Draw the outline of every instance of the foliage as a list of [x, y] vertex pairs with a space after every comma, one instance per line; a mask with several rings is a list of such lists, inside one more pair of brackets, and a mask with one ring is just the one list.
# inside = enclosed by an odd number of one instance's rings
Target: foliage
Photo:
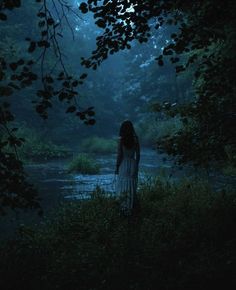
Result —
[[98, 137], [94, 136], [89, 138], [83, 139], [80, 145], [80, 151], [90, 153], [98, 153], [102, 154], [111, 153], [115, 153], [117, 149], [117, 143], [115, 140]]
[[[236, 65], [235, 60], [236, 43], [235, 38], [235, 1], [228, 0], [223, 2], [219, 0], [199, 0], [192, 3], [188, 1], [151, 1], [146, 0], [141, 2], [130, 0], [124, 0], [121, 5], [109, 0], [104, 3], [94, 1], [81, 2], [80, 9], [82, 13], [92, 12], [98, 26], [103, 30], [103, 34], [97, 37], [97, 48], [88, 59], [81, 59], [85, 67], [92, 67], [96, 69], [109, 54], [113, 54], [121, 50], [130, 49], [132, 41], [137, 40], [141, 43], [147, 42], [152, 35], [152, 26], [159, 30], [164, 24], [177, 26], [177, 32], [172, 34], [170, 40], [156, 59], [161, 68], [164, 64], [164, 56], [174, 64], [177, 73], [181, 73], [191, 66], [195, 67], [195, 86], [196, 98], [188, 104], [176, 106], [174, 110], [171, 103], [165, 103], [157, 109], [166, 111], [172, 116], [178, 114], [187, 126], [174, 135], [167, 136], [158, 142], [158, 147], [170, 154], [179, 156], [179, 163], [192, 162], [196, 165], [209, 166], [213, 160], [222, 161], [227, 157], [223, 146], [235, 143], [235, 106], [235, 87], [234, 78]], [[186, 123], [191, 122], [191, 127]]]
[[[4, 105], [2, 109], [0, 106], [0, 118], [2, 118], [2, 126], [5, 130], [4, 133], [7, 132], [7, 135], [1, 132], [0, 139], [0, 216], [6, 213], [9, 208], [14, 210], [18, 208], [23, 209], [32, 208], [36, 209], [40, 209], [39, 199], [37, 193], [36, 189], [27, 181], [26, 176], [23, 169], [23, 164], [19, 159], [17, 153], [17, 148], [21, 147], [24, 141], [24, 138], [18, 138], [13, 134], [16, 130], [15, 128], [9, 129], [6, 124], [7, 122], [12, 120], [13, 116], [8, 110], [8, 106]], [[10, 153], [9, 148], [11, 148]]]
[[182, 126], [182, 122], [177, 118], [160, 119], [158, 120], [157, 121], [156, 116], [150, 116], [146, 118], [145, 118], [138, 123], [136, 124], [137, 132], [138, 135], [141, 136], [141, 142], [145, 145], [151, 146], [155, 146], [156, 144], [157, 139], [163, 137], [163, 136], [176, 133], [181, 127]]
[[84, 174], [98, 174], [99, 172], [100, 167], [99, 166], [96, 162], [95, 160], [94, 160], [86, 154], [80, 153], [72, 160], [68, 166], [68, 172], [76, 172]]
[[42, 159], [46, 160], [54, 158], [58, 158], [67, 157], [71, 155], [71, 154], [68, 150], [68, 149], [61, 145], [57, 145], [48, 140], [44, 141], [42, 137], [32, 129], [24, 127], [20, 127], [17, 133], [17, 136], [19, 136], [25, 139], [25, 141], [21, 147], [18, 152], [19, 153], [19, 157], [26, 161], [29, 160], [42, 160]]
[[213, 192], [205, 182], [195, 181], [183, 181], [177, 184], [161, 181], [157, 179], [149, 179], [141, 186], [139, 194], [140, 208], [133, 217], [127, 218], [121, 214], [118, 201], [112, 198], [108, 198], [105, 193], [99, 190], [93, 194], [90, 200], [67, 203], [59, 208], [37, 228], [30, 228], [22, 226], [16, 239], [1, 245], [0, 252], [0, 287], [4, 289], [43, 289], [47, 290], [58, 289], [108, 289], [112, 290], [127, 289], [145, 290], [150, 289], [167, 289], [171, 290], [184, 289], [220, 289], [229, 287], [236, 283], [234, 274], [235, 264], [235, 212], [235, 194], [228, 191]]
[[[31, 185], [26, 180], [22, 164], [19, 162], [17, 150], [24, 142], [21, 138], [17, 138], [15, 134], [17, 128], [11, 129], [11, 123], [15, 118], [11, 107], [12, 103], [16, 105], [23, 94], [33, 88], [30, 96], [30, 100], [39, 116], [46, 120], [48, 116], [48, 111], [52, 106], [52, 100], [56, 99], [67, 104], [66, 113], [72, 113], [86, 124], [91, 125], [95, 124], [93, 107], [81, 110], [75, 105], [78, 94], [78, 86], [82, 85], [88, 74], [82, 73], [76, 76], [68, 74], [65, 66], [58, 38], [63, 37], [60, 31], [63, 24], [68, 23], [67, 13], [65, 13], [65, 9], [73, 14], [70, 4], [60, 1], [53, 1], [55, 14], [50, 11], [52, 3], [51, 1], [15, 1], [5, 0], [0, 3], [1, 40], [0, 45], [3, 49], [0, 56], [0, 126], [1, 134], [8, 135], [7, 139], [0, 142], [0, 153], [1, 169], [0, 173], [1, 185], [0, 197], [1, 201], [1, 206], [8, 206], [14, 208], [22, 208], [38, 204], [36, 193]], [[25, 40], [25, 44], [22, 44], [21, 33], [18, 29], [25, 25], [27, 33]], [[10, 25], [12, 16], [16, 21], [13, 26]], [[9, 146], [13, 148], [12, 153], [8, 153]], [[27, 12], [22, 19], [22, 10]], [[4, 41], [9, 42], [9, 47], [6, 47]], [[13, 33], [14, 39], [11, 39], [11, 32]], [[40, 148], [40, 150], [46, 150], [49, 148]], [[15, 51], [13, 46], [18, 47]], [[21, 18], [20, 23], [16, 22]]]

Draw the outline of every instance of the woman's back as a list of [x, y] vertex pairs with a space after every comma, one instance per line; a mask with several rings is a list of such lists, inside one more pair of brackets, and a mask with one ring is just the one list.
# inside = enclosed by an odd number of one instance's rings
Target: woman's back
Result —
[[123, 145], [122, 144], [123, 156], [125, 158], [129, 158], [133, 159], [135, 158], [136, 146], [131, 147], [133, 148], [128, 148]]

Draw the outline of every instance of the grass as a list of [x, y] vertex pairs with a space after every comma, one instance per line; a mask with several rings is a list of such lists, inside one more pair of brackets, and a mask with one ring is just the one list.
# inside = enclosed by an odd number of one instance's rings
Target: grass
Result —
[[68, 171], [69, 173], [74, 172], [76, 172], [84, 174], [98, 174], [100, 170], [100, 168], [96, 161], [94, 160], [86, 154], [82, 153], [80, 154], [79, 154], [72, 160], [68, 166]]
[[30, 228], [24, 226], [20, 228], [18, 237], [14, 240], [6, 242], [0, 249], [0, 289], [38, 289], [52, 290], [56, 289], [107, 290], [133, 289], [140, 290], [152, 290], [161, 289], [166, 290], [189, 289], [193, 290], [202, 289], [235, 289], [229, 287], [235, 280], [234, 272], [236, 261], [235, 235], [236, 217], [236, 204], [235, 193], [227, 191], [213, 192], [206, 182], [185, 180], [178, 183], [163, 182], [158, 179], [149, 179], [141, 185], [139, 193], [140, 208], [132, 218], [126, 218], [120, 213], [119, 202], [113, 198], [108, 198], [104, 192], [98, 190], [88, 201], [67, 203], [59, 208], [38, 227]]
[[108, 139], [94, 136], [94, 137], [87, 138], [82, 141], [80, 145], [80, 150], [81, 152], [92, 153], [97, 153], [104, 154], [111, 153], [115, 153], [117, 149], [117, 143], [116, 141], [112, 139]]

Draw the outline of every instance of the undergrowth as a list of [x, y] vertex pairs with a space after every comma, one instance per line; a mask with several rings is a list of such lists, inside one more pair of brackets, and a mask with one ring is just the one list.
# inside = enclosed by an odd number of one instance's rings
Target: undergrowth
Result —
[[48, 290], [57, 289], [108, 290], [135, 289], [139, 290], [176, 289], [235, 289], [231, 287], [235, 281], [236, 250], [235, 246], [236, 238], [235, 230], [236, 222], [236, 199], [235, 192], [227, 190], [215, 192], [204, 182], [193, 180], [187, 180], [177, 183], [164, 182], [157, 179], [150, 179], [140, 185], [139, 196], [139, 204], [131, 217], [123, 216], [120, 210], [119, 201], [114, 198], [107, 197], [106, 193], [100, 190], [96, 191], [89, 200], [64, 204], [45, 219], [41, 226], [30, 228], [22, 225], [16, 238], [2, 245], [0, 251], [0, 289], [43, 289]]

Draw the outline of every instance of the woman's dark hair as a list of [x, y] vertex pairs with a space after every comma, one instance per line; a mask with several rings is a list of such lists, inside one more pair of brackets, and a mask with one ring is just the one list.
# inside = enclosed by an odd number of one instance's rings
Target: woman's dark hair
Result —
[[121, 125], [119, 134], [125, 147], [129, 148], [129, 149], [133, 147], [135, 144], [136, 139], [136, 135], [132, 122], [128, 120], [125, 120]]

